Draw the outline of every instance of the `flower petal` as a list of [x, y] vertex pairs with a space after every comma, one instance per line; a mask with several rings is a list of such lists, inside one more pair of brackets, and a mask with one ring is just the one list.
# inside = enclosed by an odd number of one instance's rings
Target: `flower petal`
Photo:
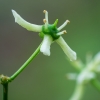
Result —
[[15, 23], [16, 22], [23, 27], [30, 31], [39, 32], [43, 31], [42, 30], [42, 25], [38, 25], [32, 24], [26, 21], [18, 14], [17, 13], [16, 11], [12, 10], [13, 15], [15, 19]]
[[53, 41], [51, 36], [47, 35], [44, 35], [44, 37], [40, 50], [44, 55], [50, 56], [50, 46]]
[[76, 52], [73, 51], [67, 44], [61, 36], [55, 41], [61, 46], [61, 47], [66, 55], [68, 56], [71, 61], [76, 60], [77, 56], [76, 58]]

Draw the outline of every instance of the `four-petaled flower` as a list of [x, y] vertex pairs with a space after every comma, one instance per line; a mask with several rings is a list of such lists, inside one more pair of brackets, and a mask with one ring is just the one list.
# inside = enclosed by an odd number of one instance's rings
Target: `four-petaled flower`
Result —
[[71, 61], [76, 60], [77, 56], [76, 58], [76, 53], [70, 48], [64, 40], [61, 35], [67, 33], [66, 30], [60, 32], [60, 30], [66, 26], [67, 24], [68, 22], [69, 24], [69, 20], [66, 20], [58, 29], [57, 27], [58, 19], [55, 19], [57, 20], [53, 23], [55, 24], [49, 24], [48, 19], [48, 13], [45, 9], [43, 12], [45, 13], [45, 19], [43, 19], [44, 25], [38, 25], [32, 24], [24, 20], [20, 15], [15, 12], [17, 11], [12, 10], [13, 15], [15, 18], [15, 22], [16, 22], [23, 27], [30, 31], [39, 32], [39, 34], [43, 39], [43, 41], [41, 45], [40, 50], [44, 55], [46, 55], [50, 56], [50, 45], [55, 41], [60, 45], [64, 52], [69, 58]]

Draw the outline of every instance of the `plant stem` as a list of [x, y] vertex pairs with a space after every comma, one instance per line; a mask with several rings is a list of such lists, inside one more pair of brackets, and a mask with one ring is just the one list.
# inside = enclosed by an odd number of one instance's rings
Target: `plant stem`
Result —
[[100, 83], [97, 79], [93, 79], [91, 82], [91, 83], [100, 93]]
[[74, 92], [72, 96], [69, 100], [81, 100], [83, 93], [84, 89], [84, 85], [82, 84], [77, 84]]
[[3, 100], [8, 100], [8, 83], [4, 83], [6, 84], [3, 84]]
[[40, 51], [40, 46], [42, 45], [39, 45], [39, 46], [35, 51], [24, 64], [11, 76], [9, 80], [10, 81], [14, 80], [19, 74], [23, 71], [32, 60], [38, 55]]

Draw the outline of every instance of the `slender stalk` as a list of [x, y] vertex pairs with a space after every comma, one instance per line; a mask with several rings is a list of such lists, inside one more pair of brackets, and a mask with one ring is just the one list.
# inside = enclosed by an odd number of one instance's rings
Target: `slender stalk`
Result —
[[3, 100], [8, 100], [8, 83], [4, 83], [6, 84], [3, 84]]
[[10, 81], [14, 80], [19, 74], [23, 71], [32, 60], [38, 55], [40, 51], [40, 46], [42, 45], [39, 45], [39, 46], [35, 51], [24, 64], [11, 76], [9, 80]]
[[81, 100], [84, 90], [84, 85], [82, 84], [77, 84], [74, 92], [72, 96], [69, 100]]
[[93, 79], [91, 82], [91, 83], [100, 93], [100, 83], [97, 79]]

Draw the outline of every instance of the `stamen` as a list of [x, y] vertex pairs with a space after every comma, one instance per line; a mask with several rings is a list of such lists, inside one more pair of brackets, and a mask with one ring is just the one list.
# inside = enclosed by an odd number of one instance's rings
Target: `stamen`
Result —
[[69, 23], [71, 22], [68, 20], [66, 20], [58, 29], [59, 31], [63, 28]]
[[45, 15], [46, 22], [48, 25], [48, 13], [45, 9], [43, 12]]
[[66, 34], [67, 33], [66, 30], [63, 31], [56, 34], [59, 35]]
[[48, 23], [47, 25], [47, 20], [45, 19], [43, 19], [43, 21], [45, 25], [45, 29], [49, 28], [47, 27]]

